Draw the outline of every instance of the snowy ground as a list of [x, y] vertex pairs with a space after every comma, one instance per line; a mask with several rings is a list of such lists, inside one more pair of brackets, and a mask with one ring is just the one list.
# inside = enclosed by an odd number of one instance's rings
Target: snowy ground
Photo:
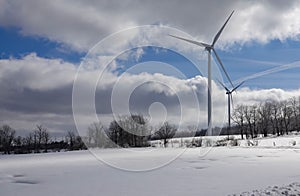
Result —
[[[246, 147], [248, 146], [269, 147], [289, 147], [291, 146], [300, 147], [300, 136], [298, 132], [295, 132], [294, 134], [277, 137], [275, 136], [263, 137], [262, 135], [259, 137], [254, 139], [242, 140], [240, 135], [236, 135], [230, 136], [231, 140], [233, 138], [238, 140], [238, 146], [242, 146]], [[169, 140], [169, 142], [168, 146], [170, 147], [174, 147], [191, 146], [192, 143], [198, 143], [200, 139], [201, 140], [202, 146], [212, 145], [216, 145], [217, 141], [223, 140], [229, 138], [226, 136], [203, 136], [199, 137], [176, 138], [174, 138]], [[156, 140], [151, 142], [151, 145], [157, 147], [163, 147], [163, 142], [160, 140]]]
[[243, 193], [233, 194], [232, 196], [240, 195], [241, 196], [254, 196], [258, 195], [262, 196], [277, 195], [298, 196], [300, 195], [300, 183], [293, 183], [283, 186], [271, 186], [266, 188], [262, 190], [256, 190], [244, 192]]
[[[190, 148], [169, 164], [150, 171], [138, 172], [126, 171], [114, 168], [98, 160], [87, 151], [24, 155], [0, 156], [0, 195], [10, 196], [39, 195], [47, 196], [58, 195], [86, 196], [93, 195], [113, 196], [118, 195], [130, 196], [141, 195], [170, 195], [174, 196], [191, 195], [220, 195], [239, 194], [250, 195], [258, 192], [250, 192], [257, 190], [262, 193], [267, 190], [272, 191], [275, 185], [281, 190], [296, 182], [300, 182], [300, 147], [271, 148], [257, 147], [253, 148], [237, 147], [216, 147], [211, 149], [207, 148]], [[107, 149], [94, 151], [97, 155], [107, 162], [122, 168], [134, 170], [155, 168], [155, 163], [160, 166], [169, 158], [182, 153], [182, 148], [171, 148], [165, 149], [159, 148], [154, 150], [144, 149], [134, 150], [130, 153], [116, 149]], [[298, 189], [299, 185], [293, 184], [292, 190]], [[288, 185], [281, 189], [281, 185]]]

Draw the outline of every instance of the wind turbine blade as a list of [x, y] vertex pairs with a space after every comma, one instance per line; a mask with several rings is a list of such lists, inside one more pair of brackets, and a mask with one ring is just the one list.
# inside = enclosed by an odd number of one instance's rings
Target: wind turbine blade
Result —
[[234, 105], [232, 93], [230, 93], [231, 104], [233, 111], [234, 109]]
[[242, 85], [243, 85], [245, 81], [242, 82], [231, 91], [232, 92], [233, 92], [237, 89]]
[[230, 91], [222, 82], [218, 80], [219, 84], [228, 92], [230, 92]]
[[220, 57], [219, 57], [214, 48], [212, 48], [213, 51], [217, 59], [217, 60], [221, 66], [222, 69], [226, 76], [232, 87], [233, 88], [234, 88], [233, 84], [226, 70], [225, 69], [225, 68], [222, 62], [221, 61]]
[[227, 24], [234, 12], [234, 10], [233, 10], [229, 17], [228, 17], [226, 21], [218, 32], [215, 36], [213, 41], [212, 46], [213, 47], [219, 38], [223, 30]]
[[178, 36], [170, 35], [169, 33], [169, 36], [182, 40], [196, 45], [203, 47], [212, 47], [210, 45], [200, 42], [184, 38]]

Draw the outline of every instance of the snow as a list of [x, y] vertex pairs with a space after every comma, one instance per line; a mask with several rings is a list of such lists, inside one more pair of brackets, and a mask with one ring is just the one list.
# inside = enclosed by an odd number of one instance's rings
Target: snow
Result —
[[[238, 141], [238, 146], [246, 147], [250, 146], [263, 147], [292, 147], [290, 146], [300, 147], [300, 135], [295, 135], [295, 132], [294, 134], [277, 137], [275, 136], [270, 136], [265, 138], [261, 136], [261, 137], [253, 139], [241, 140], [241, 139], [240, 135], [238, 135], [230, 136], [231, 139], [237, 139]], [[200, 140], [202, 141], [202, 146], [206, 147], [209, 146], [213, 146], [217, 144], [217, 141], [223, 140], [228, 138], [228, 136], [204, 136], [200, 137], [196, 137], [178, 138], [173, 138], [169, 140], [169, 141], [168, 147], [181, 147], [190, 146]], [[151, 141], [151, 145], [155, 147], [163, 147], [163, 142], [159, 140]], [[227, 143], [230, 144], [230, 142]]]
[[[260, 148], [238, 147], [215, 147], [213, 148], [189, 148], [184, 151], [180, 148], [152, 148], [123, 150], [119, 149], [102, 149], [93, 151], [94, 155], [86, 151], [40, 154], [0, 156], [0, 195], [10, 196], [39, 195], [49, 196], [54, 195], [103, 195], [107, 196], [124, 195], [134, 196], [139, 195], [173, 195], [225, 195], [237, 193], [249, 193], [253, 190], [261, 190], [262, 194], [267, 187], [280, 186], [300, 181], [300, 149], [296, 147], [283, 148], [277, 147]], [[175, 160], [170, 163], [166, 161], [175, 156]], [[153, 169], [149, 171], [131, 171], [135, 169], [138, 170]], [[97, 157], [110, 164], [110, 165], [98, 160]], [[298, 184], [294, 186], [295, 190], [299, 188]]]
[[296, 146], [300, 147], [300, 136], [298, 135], [285, 135], [287, 136], [275, 137], [261, 138], [253, 140], [241, 140], [239, 143], [240, 146], [248, 146], [249, 142], [253, 144], [255, 144], [255, 146], [264, 147], [285, 147]]
[[277, 195], [286, 195], [293, 196], [291, 195], [297, 196], [295, 195], [300, 195], [300, 183], [291, 183], [291, 184], [283, 186], [277, 187], [279, 186], [267, 187], [266, 189], [260, 190], [254, 190], [249, 192], [245, 192], [236, 194], [233, 194], [233, 196], [237, 195], [244, 196], [249, 196], [258, 195], [262, 196]]

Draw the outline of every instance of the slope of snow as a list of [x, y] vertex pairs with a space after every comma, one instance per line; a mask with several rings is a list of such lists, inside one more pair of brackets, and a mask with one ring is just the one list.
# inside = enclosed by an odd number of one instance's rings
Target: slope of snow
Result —
[[[145, 172], [133, 172], [117, 169], [97, 160], [94, 156], [87, 151], [23, 155], [0, 156], [0, 195], [11, 196], [22, 196], [26, 195], [35, 196], [70, 195], [74, 196], [103, 195], [108, 196], [123, 195], [134, 196], [143, 195], [147, 196], [160, 195], [170, 195], [175, 196], [188, 195], [225, 195], [252, 190], [259, 190], [269, 186], [273, 187], [300, 181], [300, 149], [294, 148], [255, 148], [233, 147], [216, 147], [211, 149], [207, 148], [196, 148], [188, 149], [171, 163], [159, 168]], [[135, 168], [145, 168], [152, 165], [155, 161], [159, 162], [169, 155], [181, 153], [182, 149], [178, 148], [172, 148], [164, 149], [160, 148], [148, 154], [149, 149], [141, 149], [140, 152], [128, 153], [119, 149], [106, 149], [94, 151], [103, 159], [120, 166]], [[204, 154], [203, 150], [209, 153]]]

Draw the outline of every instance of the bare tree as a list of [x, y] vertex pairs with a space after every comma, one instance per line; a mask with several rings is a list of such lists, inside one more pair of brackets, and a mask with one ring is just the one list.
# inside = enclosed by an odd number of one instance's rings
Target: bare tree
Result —
[[124, 147], [125, 143], [125, 140], [124, 135], [125, 135], [124, 131], [121, 126], [120, 126], [116, 120], [114, 120], [110, 123], [109, 127], [108, 136], [112, 142], [116, 145], [119, 145], [120, 147]]
[[147, 142], [150, 137], [151, 129], [148, 128], [147, 120], [140, 114], [132, 114], [134, 115], [126, 116], [121, 116], [117, 121], [115, 120], [111, 122], [108, 131], [108, 136], [112, 142], [116, 145], [123, 147], [138, 147], [147, 146], [149, 142]]
[[165, 147], [167, 147], [168, 141], [168, 139], [172, 138], [176, 134], [177, 128], [173, 125], [172, 125], [167, 122], [165, 122], [159, 129], [155, 134], [161, 139], [163, 140], [164, 146]]
[[281, 128], [280, 123], [281, 125], [280, 121], [281, 109], [281, 105], [276, 102], [272, 102], [271, 105], [271, 120], [273, 131], [273, 135], [277, 134], [278, 137], [280, 134], [280, 130]]
[[48, 144], [50, 140], [50, 135], [48, 131], [46, 130], [48, 129], [44, 129], [42, 135], [42, 142], [44, 146], [44, 151], [47, 152], [48, 152]]
[[257, 137], [258, 133], [257, 126], [257, 122], [258, 114], [257, 110], [258, 106], [256, 105], [252, 105], [250, 111], [252, 119], [252, 125], [254, 137]]
[[42, 139], [43, 135], [43, 126], [41, 125], [36, 125], [36, 130], [34, 132], [34, 136], [35, 148], [35, 152], [40, 152]]
[[74, 132], [72, 131], [68, 131], [66, 136], [66, 140], [69, 145], [69, 150], [73, 150], [74, 149], [76, 136]]
[[246, 106], [243, 105], [239, 105], [234, 111], [232, 115], [232, 117], [233, 121], [237, 124], [240, 130], [241, 138], [244, 139], [244, 135], [245, 121], [245, 114], [244, 110], [245, 111], [244, 107]]
[[285, 132], [287, 134], [289, 133], [290, 129], [291, 120], [293, 112], [289, 101], [284, 101], [280, 102], [282, 103], [282, 114]]
[[298, 115], [298, 118], [296, 118], [297, 123], [298, 127], [298, 131], [297, 129], [298, 133], [300, 130], [300, 95], [298, 98], [297, 104], [298, 102], [297, 107], [298, 113], [297, 111]]
[[268, 135], [268, 131], [270, 126], [271, 120], [271, 112], [272, 104], [269, 102], [265, 102], [267, 103], [261, 104], [258, 111], [259, 115], [259, 122], [260, 128], [262, 131], [264, 137], [267, 137]]
[[[247, 125], [248, 130], [251, 136], [251, 138], [254, 138], [253, 121], [253, 115], [252, 117], [253, 113], [251, 112], [251, 108], [250, 106], [246, 106], [242, 109], [244, 109], [244, 114]], [[247, 130], [246, 132], [246, 138], [247, 136]]]
[[118, 122], [118, 123], [126, 133], [125, 135], [127, 140], [128, 145], [134, 147], [138, 147], [145, 146], [147, 141], [145, 140], [147, 140], [146, 136], [149, 135], [148, 132], [147, 122], [145, 118], [141, 115], [133, 115], [129, 116], [125, 116], [119, 119]]
[[81, 137], [74, 132], [72, 131], [68, 131], [65, 137], [66, 139], [67, 144], [68, 148], [70, 151], [77, 150], [87, 149], [86, 146], [83, 141]]
[[88, 128], [88, 134], [90, 138], [91, 139], [89, 139], [91, 143], [90, 145], [92, 145], [96, 147], [105, 147], [107, 143], [106, 132], [105, 128], [101, 122], [93, 122]]
[[20, 148], [22, 145], [22, 137], [20, 136], [18, 136], [14, 138], [13, 142], [16, 147]]
[[31, 133], [29, 133], [28, 136], [27, 135], [24, 139], [24, 144], [26, 147], [27, 152], [28, 154], [31, 150], [31, 146], [33, 145], [33, 134]]
[[135, 145], [136, 147], [140, 147], [145, 146], [147, 141], [147, 137], [146, 136], [150, 135], [147, 125], [147, 121], [144, 117], [144, 116], [140, 114], [139, 115], [135, 114], [137, 115], [131, 115], [131, 119], [130, 119], [135, 137]]
[[92, 129], [88, 129], [86, 139], [86, 143], [88, 147], [92, 147], [92, 144], [94, 136], [94, 130]]
[[10, 154], [13, 141], [14, 141], [15, 135], [15, 130], [14, 130], [8, 125], [3, 125], [0, 130], [0, 146], [2, 146], [2, 148], [5, 154]]
[[46, 128], [42, 125], [36, 125], [36, 130], [34, 132], [33, 139], [34, 137], [35, 151], [39, 153], [43, 146], [44, 148], [44, 149], [47, 153], [47, 146], [50, 139], [50, 137], [49, 133]]
[[300, 118], [299, 103], [300, 105], [299, 100], [296, 99], [296, 97], [292, 97], [290, 103], [291, 101], [291, 106], [293, 114], [292, 129], [292, 130], [297, 131], [299, 131], [300, 127]]

